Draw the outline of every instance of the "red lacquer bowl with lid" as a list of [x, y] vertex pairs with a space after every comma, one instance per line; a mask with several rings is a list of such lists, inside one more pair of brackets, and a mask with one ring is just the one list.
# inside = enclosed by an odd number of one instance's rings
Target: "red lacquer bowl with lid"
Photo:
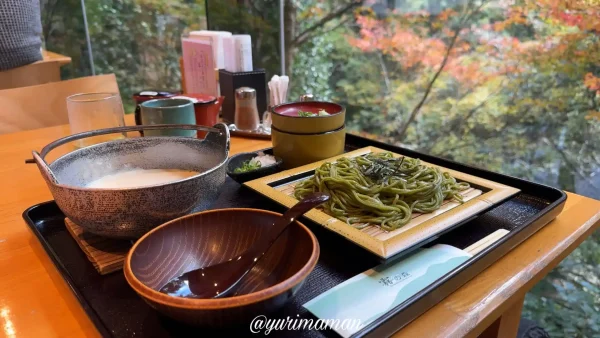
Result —
[[[298, 101], [279, 105], [272, 108], [272, 126], [278, 130], [286, 133], [309, 134], [314, 134], [328, 132], [336, 130], [344, 126], [346, 110], [344, 106], [332, 102], [316, 101]], [[314, 116], [306, 117], [301, 115], [300, 112], [312, 114]], [[328, 114], [323, 116], [316, 115], [321, 111], [324, 111]]]

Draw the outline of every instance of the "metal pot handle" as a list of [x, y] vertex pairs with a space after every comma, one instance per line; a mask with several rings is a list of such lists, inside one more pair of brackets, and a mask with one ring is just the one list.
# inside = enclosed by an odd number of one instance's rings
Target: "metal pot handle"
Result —
[[39, 154], [37, 151], [32, 151], [33, 159], [29, 159], [24, 162], [29, 163], [36, 163], [45, 178], [55, 184], [58, 184], [57, 180], [44, 159], [48, 153], [57, 147], [76, 140], [102, 135], [117, 133], [122, 133], [135, 131], [148, 130], [177, 129], [206, 131], [210, 133], [205, 139], [217, 143], [224, 138], [224, 147], [228, 156], [230, 145], [230, 140], [229, 131], [226, 125], [222, 123], [218, 123], [213, 127], [208, 127], [199, 125], [183, 124], [168, 124], [146, 125], [109, 128], [83, 132], [67, 136], [52, 142], [44, 147]]

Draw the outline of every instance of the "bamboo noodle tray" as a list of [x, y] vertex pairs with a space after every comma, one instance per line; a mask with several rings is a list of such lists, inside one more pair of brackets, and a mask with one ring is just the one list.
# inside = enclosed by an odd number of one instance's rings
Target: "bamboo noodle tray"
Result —
[[[387, 259], [411, 248], [418, 244], [423, 243], [471, 219], [479, 213], [517, 193], [518, 189], [488, 180], [421, 161], [424, 164], [448, 172], [457, 180], [469, 183], [472, 187], [460, 193], [465, 203], [446, 200], [439, 209], [431, 213], [424, 214], [414, 213], [410, 222], [401, 228], [391, 231], [386, 231], [375, 225], [369, 225], [361, 229], [357, 229], [338, 219], [318, 209], [311, 210], [304, 216], [316, 223], [345, 237], [349, 240], [382, 258]], [[365, 147], [328, 159], [285, 171], [245, 183], [246, 186], [284, 206], [290, 207], [298, 202], [293, 193], [295, 185], [313, 176], [314, 170], [326, 162], [331, 162], [342, 157], [355, 157], [370, 153], [377, 153], [385, 151], [374, 147]], [[399, 157], [402, 155], [394, 154]]]

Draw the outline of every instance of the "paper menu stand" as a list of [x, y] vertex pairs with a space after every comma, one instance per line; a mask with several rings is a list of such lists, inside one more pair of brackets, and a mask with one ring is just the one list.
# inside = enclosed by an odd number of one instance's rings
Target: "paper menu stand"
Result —
[[230, 72], [235, 72], [238, 70], [237, 63], [237, 57], [236, 53], [235, 42], [232, 36], [223, 37], [222, 41], [223, 45], [224, 65], [224, 69]]
[[185, 89], [187, 93], [198, 93], [211, 95], [215, 96], [219, 95], [217, 80], [217, 75], [215, 71], [215, 66], [212, 39], [208, 38], [195, 37], [197, 38], [182, 38], [182, 50], [183, 66], [185, 82]]
[[251, 72], [253, 69], [252, 48], [250, 35], [233, 35], [235, 54], [236, 60], [237, 72]]
[[228, 71], [234, 73], [249, 72], [253, 71], [252, 47], [251, 36], [249, 35], [234, 35], [230, 36], [226, 36], [222, 37], [222, 44], [224, 59], [224, 67], [220, 67], [219, 69], [223, 68]]
[[225, 58], [227, 55], [224, 50], [224, 39], [232, 36], [231, 32], [223, 31], [216, 31], [202, 30], [200, 31], [193, 31], [189, 33], [189, 37], [193, 39], [200, 38], [210, 38], [212, 41], [213, 51], [213, 55], [215, 62], [215, 68], [220, 69], [226, 68], [225, 63]]
[[[308, 310], [320, 319], [335, 324], [330, 327], [343, 337], [349, 337], [433, 283], [440, 278], [457, 267], [507, 234], [507, 230], [501, 229], [463, 250], [447, 245], [440, 244], [427, 248], [420, 249], [415, 253], [406, 257], [401, 257], [385, 263], [358, 275], [332, 288], [303, 305]], [[360, 325], [349, 325], [349, 323], [355, 324], [360, 323]], [[347, 325], [339, 325], [345, 321]]]

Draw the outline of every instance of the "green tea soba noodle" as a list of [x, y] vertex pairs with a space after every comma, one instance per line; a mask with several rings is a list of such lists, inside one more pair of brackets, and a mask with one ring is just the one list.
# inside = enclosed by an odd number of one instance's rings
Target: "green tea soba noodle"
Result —
[[323, 206], [325, 212], [359, 229], [371, 224], [379, 226], [383, 229], [389, 231], [400, 228], [409, 222], [413, 212], [428, 213], [438, 210], [445, 199], [452, 199], [462, 203], [460, 192], [469, 188], [469, 183], [457, 182], [449, 173], [421, 164], [420, 160], [406, 157], [396, 158], [389, 152], [369, 154], [353, 158], [341, 158], [334, 162], [325, 163], [316, 169], [314, 176], [295, 185], [294, 195], [298, 200], [313, 192], [326, 192], [332, 197]]

